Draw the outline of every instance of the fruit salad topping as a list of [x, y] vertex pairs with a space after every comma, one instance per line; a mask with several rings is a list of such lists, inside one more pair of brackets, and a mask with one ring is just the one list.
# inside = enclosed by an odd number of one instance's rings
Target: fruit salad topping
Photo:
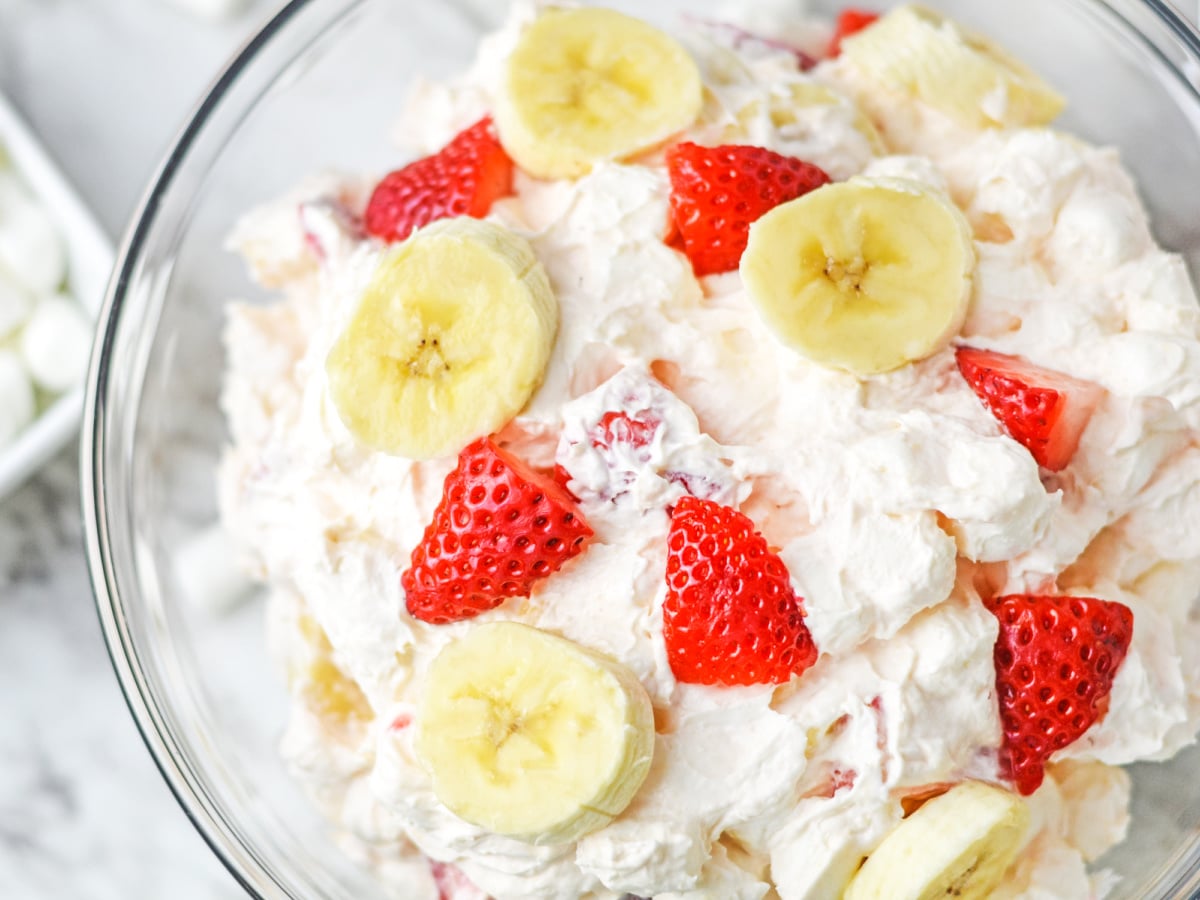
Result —
[[460, 869], [452, 865], [431, 860], [430, 865], [431, 873], [438, 890], [438, 900], [491, 900], [487, 894], [474, 885]]
[[511, 192], [512, 163], [497, 138], [491, 117], [485, 117], [459, 134], [437, 153], [416, 161], [386, 175], [375, 188], [366, 208], [363, 222], [368, 233], [389, 243], [405, 240], [414, 230], [439, 219], [464, 215], [481, 218], [487, 214], [494, 202]]
[[781, 342], [820, 364], [865, 376], [886, 372], [926, 357], [946, 346], [962, 326], [970, 294], [975, 257], [970, 225], [950, 198], [924, 184], [909, 179], [860, 177], [824, 186], [776, 207], [754, 223], [739, 269], [749, 297], [766, 324]]
[[844, 891], [843, 900], [882, 900], [886, 898], [912, 898], [957, 897], [966, 900], [985, 900], [1001, 885], [1026, 836], [1030, 820], [1029, 810], [1013, 793], [976, 781], [965, 781], [923, 803], [875, 848]]
[[987, 606], [1001, 624], [995, 650], [996, 683], [1004, 735], [1000, 758], [1001, 769], [1022, 794], [1032, 794], [1042, 783], [1045, 763], [1056, 752], [1078, 739], [1106, 712], [1114, 679], [1130, 647], [1134, 624], [1131, 609], [1118, 602], [1075, 596], [1010, 595], [992, 599]]
[[835, 29], [827, 53], [828, 57], [837, 57], [841, 51], [841, 44], [844, 39], [861, 31], [876, 22], [880, 17], [878, 13], [854, 8], [846, 8], [839, 13], [835, 25]]
[[958, 367], [964, 378], [1007, 433], [1029, 450], [1040, 466], [1056, 472], [1066, 467], [1077, 450], [1082, 435], [1093, 413], [1104, 397], [1106, 391], [1098, 385], [1074, 378], [1036, 365], [1020, 357], [963, 346], [955, 350]]
[[691, 124], [701, 108], [702, 86], [699, 72], [690, 54], [673, 38], [646, 23], [606, 8], [549, 8], [524, 28], [506, 63], [495, 115], [504, 147], [523, 170], [539, 178], [576, 178], [589, 172], [598, 162], [625, 159], [656, 147]]
[[[409, 796], [386, 798], [407, 831], [449, 859], [432, 870], [446, 896], [525, 896], [565, 874], [562, 896], [607, 892], [806, 896], [989, 896], [1030, 841], [1027, 796], [1042, 784], [1046, 763], [1103, 718], [1133, 635], [1130, 607], [1090, 597], [979, 592], [1097, 588], [1080, 561], [1134, 552], [1125, 529], [1159, 467], [1138, 462], [1140, 482], [1119, 497], [1088, 470], [1114, 408], [1103, 388], [1003, 353], [963, 346], [949, 354], [986, 274], [991, 245], [1018, 248], [1018, 229], [987, 222], [978, 243], [966, 216], [961, 158], [888, 155], [898, 144], [875, 100], [970, 134], [1044, 125], [1061, 109], [1061, 97], [1015, 60], [930, 10], [906, 5], [885, 15], [845, 9], [822, 63], [788, 43], [794, 35], [819, 57], [828, 28], [764, 39], [736, 27], [710, 26], [711, 58], [700, 59], [656, 28], [607, 9], [546, 7], [514, 21], [485, 92], [496, 108], [433, 155], [391, 173], [375, 187], [360, 227], [349, 202], [302, 204], [301, 239], [329, 271], [344, 257], [379, 259], [372, 278], [320, 364], [352, 452], [384, 498], [405, 461], [459, 458], [442, 486], [412, 487], [401, 535], [425, 528], [400, 578], [405, 607], [399, 679], [363, 688], [338, 666], [329, 638], [297, 677], [311, 714], [354, 737], [385, 707], [389, 741], [417, 757], [404, 786], [434, 793], [418, 821], [405, 818]], [[724, 770], [723, 740], [745, 724], [798, 734], [792, 781], [771, 781], [760, 764], [744, 786]], [[672, 818], [696, 787], [696, 772], [763, 808]], [[1170, 435], [1159, 456], [1181, 451], [1187, 431], [1168, 399], [1137, 394], [1130, 404], [1158, 405]], [[818, 880], [779, 864], [777, 837], [793, 860], [820, 842]], [[1086, 452], [1067, 475], [1049, 476], [1069, 465], [1101, 404]], [[959, 373], [1008, 436], [999, 434], [963, 388]], [[726, 408], [744, 382], [753, 414]], [[1129, 415], [1129, 445], [1152, 440]], [[437, 822], [465, 837], [450, 851]], [[394, 692], [412, 676], [420, 698]], [[830, 152], [810, 131], [831, 130]], [[523, 857], [509, 838], [538, 846]]]
[[794, 199], [831, 181], [829, 176], [819, 168], [802, 160], [782, 155], [761, 147], [736, 145], [705, 147], [683, 141], [667, 150], [666, 159], [671, 182], [671, 204], [674, 223], [681, 237], [684, 250], [698, 276], [735, 270], [746, 247], [751, 223], [781, 203]]
[[413, 549], [410, 567], [401, 576], [410, 615], [437, 625], [469, 618], [496, 607], [507, 598], [528, 596], [536, 583], [556, 572], [569, 560], [582, 552], [592, 531], [562, 487], [532, 469], [487, 437], [473, 443], [461, 452], [457, 466], [445, 479], [442, 499], [420, 543]]
[[567, 844], [605, 825], [626, 808], [650, 771], [655, 739], [653, 708], [645, 690], [631, 670], [607, 656], [555, 635], [513, 621], [481, 624], [444, 648], [433, 661], [420, 713], [415, 749], [431, 774], [436, 796], [460, 817], [493, 832], [538, 845]]
[[841, 56], [875, 83], [937, 109], [968, 128], [1016, 128], [1050, 124], [1065, 107], [1065, 99], [1026, 66], [985, 37], [969, 31], [933, 10], [912, 3], [896, 7], [869, 26], [840, 40]]
[[748, 517], [727, 506], [685, 495], [673, 509], [668, 539], [667, 594], [663, 604], [663, 634], [672, 670], [679, 681], [703, 684], [740, 685], [780, 683], [802, 673], [816, 661], [817, 651], [805, 623], [802, 602], [793, 589], [787, 569]]
[[687, 493], [730, 504], [739, 500], [737, 480], [723, 459], [728, 454], [712, 438], [702, 432], [694, 412], [670, 390], [640, 368], [628, 368], [563, 408], [563, 424], [555, 457], [568, 489], [584, 503], [614, 504], [621, 508], [664, 509]]
[[499, 430], [523, 408], [544, 377], [558, 323], [558, 305], [545, 272], [527, 240], [500, 225], [470, 218], [455, 218], [436, 222], [384, 253], [354, 313], [337, 338], [325, 362], [331, 398], [345, 427], [364, 446], [416, 460], [453, 455], [474, 438]]

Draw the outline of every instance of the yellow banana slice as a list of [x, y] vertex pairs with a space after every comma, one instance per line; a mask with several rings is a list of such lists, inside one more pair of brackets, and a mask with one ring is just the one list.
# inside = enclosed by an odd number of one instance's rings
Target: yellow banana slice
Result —
[[523, 31], [507, 63], [494, 116], [503, 147], [519, 166], [534, 176], [545, 178], [573, 178], [587, 173], [596, 162], [625, 158], [654, 147], [692, 123], [700, 111], [702, 97], [701, 80], [696, 64], [680, 44], [654, 27], [609, 9], [586, 8], [546, 10]]
[[288, 661], [288, 683], [294, 694], [300, 698], [308, 709], [325, 723], [332, 734], [359, 724], [369, 723], [374, 716], [370, 705], [358, 684], [340, 670], [334, 660], [334, 651], [324, 631], [307, 613], [300, 613], [297, 622], [297, 630], [301, 638]]
[[873, 80], [925, 102], [972, 128], [1042, 126], [1053, 120], [1065, 107], [1065, 99], [1028, 67], [991, 42], [931, 10], [914, 4], [895, 8], [871, 26], [842, 41], [842, 57]]
[[344, 424], [363, 445], [416, 460], [454, 454], [475, 438], [499, 429], [523, 408], [543, 378], [557, 329], [558, 307], [547, 277], [526, 240], [496, 224], [465, 217], [437, 221], [386, 252], [356, 311], [328, 354], [326, 366], [331, 397]]
[[491, 831], [536, 844], [568, 843], [607, 824], [629, 804], [649, 771], [654, 745], [653, 711], [647, 694], [634, 675], [619, 663], [563, 638], [514, 622], [479, 625], [440, 653], [431, 666], [418, 724], [416, 751], [432, 776], [435, 794], [457, 816]]
[[928, 801], [892, 831], [867, 859], [846, 889], [842, 900], [933, 900], [952, 896], [961, 900], [985, 900], [1000, 883], [1016, 855], [1029, 822], [1027, 807], [1015, 794], [980, 782], [963, 782], [945, 793]]
[[859, 178], [827, 185], [773, 209], [754, 223], [739, 268], [749, 297], [768, 326], [783, 343], [818, 363], [862, 375], [881, 373], [925, 357], [945, 346], [961, 327], [969, 300], [975, 256], [970, 227], [962, 213], [943, 195], [923, 184], [904, 178]]

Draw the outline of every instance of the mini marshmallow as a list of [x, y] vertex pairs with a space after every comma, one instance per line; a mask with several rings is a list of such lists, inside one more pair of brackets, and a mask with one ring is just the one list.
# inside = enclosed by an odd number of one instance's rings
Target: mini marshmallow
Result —
[[19, 357], [11, 351], [0, 350], [0, 447], [6, 446], [33, 420], [35, 412], [35, 400], [33, 387]]
[[219, 525], [214, 525], [186, 540], [174, 554], [174, 569], [177, 581], [186, 600], [197, 609], [213, 614], [228, 613], [248, 596], [253, 584], [238, 564], [239, 548], [226, 531]]
[[241, 12], [247, 6], [247, 0], [169, 0], [172, 4], [196, 16], [215, 22], [231, 18]]
[[0, 265], [0, 342], [14, 333], [28, 319], [33, 307], [33, 300], [26, 290], [12, 278], [4, 268]]
[[62, 393], [82, 382], [85, 375], [92, 343], [92, 326], [77, 303], [69, 297], [58, 295], [43, 300], [35, 306], [33, 313], [26, 325], [20, 339], [20, 353], [32, 378], [42, 389], [55, 393]]
[[42, 206], [28, 198], [22, 203], [17, 192], [7, 192], [0, 207], [0, 263], [34, 295], [43, 295], [55, 292], [65, 280], [67, 263], [65, 247], [56, 223]]

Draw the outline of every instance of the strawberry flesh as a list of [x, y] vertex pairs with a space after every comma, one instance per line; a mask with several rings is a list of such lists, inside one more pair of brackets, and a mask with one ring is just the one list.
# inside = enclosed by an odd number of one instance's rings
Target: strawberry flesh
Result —
[[1079, 738], [1106, 713], [1114, 678], [1126, 656], [1132, 638], [1133, 614], [1129, 608], [1119, 602], [1072, 596], [1010, 595], [993, 599], [986, 605], [999, 621], [999, 633], [994, 649], [996, 684], [1003, 734], [1000, 756], [1001, 774], [1012, 781], [1023, 796], [1033, 793], [1043, 781], [1045, 764], [1051, 755]]
[[592, 435], [592, 445], [599, 449], [611, 449], [618, 445], [627, 445], [634, 448], [643, 448], [650, 445], [662, 424], [660, 420], [647, 411], [643, 417], [634, 417], [623, 411], [609, 411], [603, 415]]
[[747, 243], [750, 225], [771, 209], [830, 182], [829, 176], [815, 165], [756, 146], [732, 145], [705, 147], [689, 142], [682, 142], [668, 149], [666, 158], [671, 185], [670, 203], [675, 224], [683, 246], [697, 277], [736, 269]]
[[559, 570], [565, 562], [582, 552], [593, 533], [566, 490], [495, 444], [490, 438], [482, 438], [461, 451], [457, 467], [445, 479], [442, 498], [420, 543], [413, 549], [410, 566], [401, 576], [408, 612], [418, 619], [438, 625], [470, 618], [495, 607], [509, 597], [528, 596], [535, 584]]
[[842, 40], [864, 29], [879, 19], [879, 13], [853, 8], [845, 8], [839, 15], [836, 21], [834, 33], [831, 39], [827, 55], [831, 58], [837, 57], [840, 53]]
[[450, 864], [430, 860], [430, 870], [438, 890], [438, 900], [491, 900], [488, 894], [480, 889], [458, 868]]
[[364, 227], [369, 234], [390, 243], [404, 240], [416, 229], [439, 219], [464, 215], [480, 218], [486, 215], [495, 201], [511, 192], [513, 164], [501, 146], [490, 117], [486, 117], [453, 138], [442, 150], [386, 175], [374, 189], [364, 215]]
[[1048, 470], [1059, 471], [1067, 465], [1075, 453], [1088, 422], [1104, 395], [1104, 389], [1098, 385], [1038, 366], [1020, 357], [967, 347], [959, 347], [956, 351], [957, 364], [961, 374], [1007, 433], [1028, 449], [1039, 464]]
[[794, 592], [787, 569], [748, 517], [729, 507], [692, 496], [683, 496], [673, 510], [668, 540], [667, 595], [663, 604], [663, 631], [669, 663], [679, 682], [731, 685], [782, 683], [806, 670], [817, 659], [817, 651], [805, 623], [802, 602]]

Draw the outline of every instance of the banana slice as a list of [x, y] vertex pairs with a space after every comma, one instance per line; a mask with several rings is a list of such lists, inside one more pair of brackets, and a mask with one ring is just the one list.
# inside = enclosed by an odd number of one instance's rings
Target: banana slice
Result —
[[431, 774], [436, 795], [457, 816], [491, 831], [536, 844], [567, 843], [607, 824], [628, 805], [649, 771], [654, 744], [653, 711], [647, 694], [634, 675], [619, 663], [565, 639], [517, 623], [503, 622], [480, 625], [439, 653], [430, 668], [416, 742], [416, 751]]
[[978, 782], [963, 782], [945, 793], [928, 801], [896, 827], [866, 860], [846, 889], [842, 900], [932, 900], [949, 896], [964, 900], [984, 900], [998, 886], [1017, 853], [1029, 821], [1028, 809], [1016, 794]]
[[972, 128], [1041, 126], [1055, 119], [1065, 106], [1065, 99], [1025, 65], [983, 37], [970, 32], [937, 13], [920, 6], [908, 5], [896, 8], [869, 27], [842, 41], [842, 57], [874, 80], [923, 101]]
[[334, 651], [323, 629], [306, 613], [301, 613], [297, 621], [297, 631], [302, 639], [297, 647], [293, 647], [288, 662], [288, 685], [309, 710], [326, 724], [332, 735], [372, 721], [373, 713], [368, 701], [358, 684], [341, 671], [334, 660]]
[[696, 65], [685, 49], [668, 35], [641, 21], [603, 8], [548, 9], [524, 30], [508, 60], [494, 115], [504, 150], [527, 172], [541, 178], [573, 178], [587, 173], [596, 162], [626, 158], [656, 146], [694, 122], [702, 104], [701, 78]]
[[970, 225], [950, 200], [924, 184], [904, 178], [859, 178], [828, 185], [777, 207], [753, 223], [739, 269], [749, 296], [768, 326], [783, 343], [818, 363], [866, 376], [887, 371], [935, 353], [959, 331], [966, 313], [975, 258]]
[[521, 410], [541, 382], [552, 348], [558, 320], [557, 302], [544, 271], [526, 240], [498, 225], [464, 216], [436, 222], [387, 251], [354, 314], [325, 361], [330, 393], [342, 421], [361, 443], [374, 449], [416, 459], [434, 458], [457, 452], [471, 440], [499, 429]]

